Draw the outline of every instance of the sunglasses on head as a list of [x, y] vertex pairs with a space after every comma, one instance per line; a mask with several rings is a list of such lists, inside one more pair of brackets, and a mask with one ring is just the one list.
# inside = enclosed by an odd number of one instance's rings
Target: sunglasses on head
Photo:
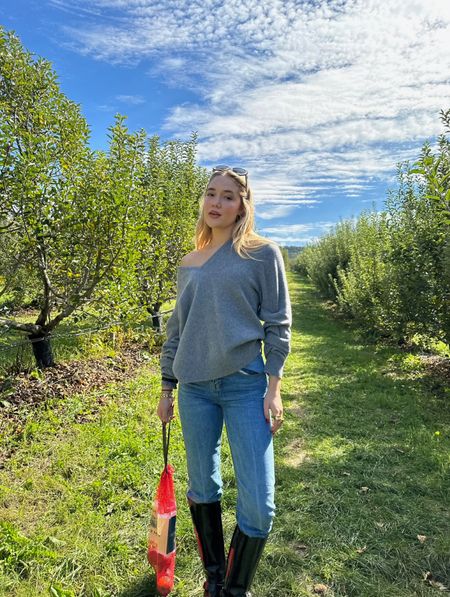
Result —
[[246, 169], [237, 167], [238, 168], [227, 166], [229, 165], [218, 165], [214, 167], [213, 167], [212, 171], [215, 172], [224, 172], [230, 170], [239, 175], [240, 176], [246, 176], [248, 175], [248, 171]]
[[221, 164], [214, 167], [213, 167], [212, 171], [213, 173], [220, 172], [232, 171], [233, 172], [239, 176], [245, 176], [245, 186], [247, 186], [247, 182], [248, 172], [246, 169], [237, 167], [229, 167], [231, 166]]
[[[220, 165], [216, 166], [212, 168], [212, 173], [231, 171], [240, 176], [245, 176], [245, 187], [247, 191], [249, 190], [247, 186], [248, 180], [248, 172], [246, 169], [237, 167], [237, 168], [226, 165]], [[248, 192], [244, 195], [245, 200], [249, 198]]]

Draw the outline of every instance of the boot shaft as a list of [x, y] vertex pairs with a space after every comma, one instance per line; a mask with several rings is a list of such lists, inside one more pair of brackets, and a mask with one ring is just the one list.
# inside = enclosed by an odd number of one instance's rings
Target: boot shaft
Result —
[[198, 504], [188, 500], [201, 559], [206, 573], [207, 579], [204, 586], [205, 591], [204, 597], [219, 597], [222, 586], [225, 573], [225, 555], [221, 511], [221, 506], [220, 502]]
[[233, 535], [228, 556], [227, 567], [223, 589], [221, 597], [250, 597], [249, 589], [251, 585], [266, 542], [268, 538], [260, 538], [250, 537], [245, 534], [236, 526]]

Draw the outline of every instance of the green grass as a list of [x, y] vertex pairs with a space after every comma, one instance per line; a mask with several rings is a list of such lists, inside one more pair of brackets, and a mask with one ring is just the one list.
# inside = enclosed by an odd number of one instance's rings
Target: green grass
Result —
[[[356, 331], [330, 315], [311, 287], [295, 273], [288, 272], [294, 317], [292, 352], [287, 361], [281, 390], [287, 415], [282, 432], [276, 437], [277, 469], [277, 516], [253, 586], [255, 597], [313, 596], [320, 582], [327, 596], [376, 597], [411, 597], [443, 594], [438, 585], [450, 586], [450, 432], [449, 391], [443, 383], [429, 376], [417, 357], [392, 347], [369, 344], [360, 339]], [[158, 354], [129, 382], [111, 385], [101, 391], [39, 406], [28, 418], [15, 441], [16, 449], [0, 474], [0, 590], [0, 595], [35, 597], [44, 595], [141, 597], [155, 595], [154, 576], [146, 561], [146, 546], [151, 500], [162, 466], [160, 425], [155, 413], [159, 390]], [[178, 507], [177, 532], [177, 582], [174, 597], [201, 597], [202, 573], [185, 498], [186, 472], [180, 424], [174, 421], [170, 459], [175, 466]], [[225, 530], [228, 541], [233, 529], [236, 492], [229, 450], [225, 443], [223, 457]], [[108, 398], [99, 410], [96, 400], [99, 395]]]

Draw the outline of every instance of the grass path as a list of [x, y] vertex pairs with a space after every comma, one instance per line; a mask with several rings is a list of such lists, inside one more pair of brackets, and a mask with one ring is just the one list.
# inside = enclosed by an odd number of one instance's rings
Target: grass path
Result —
[[[286, 364], [282, 388], [286, 411], [285, 427], [276, 438], [277, 468], [277, 517], [254, 583], [254, 597], [340, 596], [363, 597], [405, 597], [442, 595], [450, 584], [450, 426], [449, 389], [428, 375], [419, 358], [394, 348], [377, 346], [360, 341], [356, 333], [330, 315], [309, 284], [292, 272], [288, 272], [294, 318], [292, 352]], [[158, 360], [156, 356], [133, 380], [85, 395], [74, 396], [62, 403], [55, 401], [40, 406], [16, 436], [3, 438], [4, 444], [16, 443], [14, 454], [0, 474], [0, 595], [19, 597], [70, 596], [107, 597], [147, 597], [155, 594], [153, 576], [144, 558], [151, 497], [161, 468], [160, 427], [155, 411], [159, 388]], [[176, 597], [200, 597], [202, 574], [184, 496], [186, 473], [179, 422], [174, 423], [170, 459], [175, 466], [179, 512]], [[223, 458], [225, 529], [228, 540], [232, 534], [236, 493], [229, 450], [225, 444]]]

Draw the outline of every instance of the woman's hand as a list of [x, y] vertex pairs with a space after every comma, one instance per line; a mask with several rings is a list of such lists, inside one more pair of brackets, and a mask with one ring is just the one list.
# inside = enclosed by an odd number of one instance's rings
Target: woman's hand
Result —
[[269, 387], [264, 399], [264, 415], [268, 423], [271, 423], [271, 431], [273, 435], [279, 430], [283, 422], [283, 407], [280, 390], [281, 382], [280, 378], [273, 376], [269, 376]]
[[174, 417], [174, 407], [175, 397], [172, 395], [168, 396], [167, 392], [161, 396], [158, 406], [157, 411], [158, 416], [163, 423], [169, 423]]

